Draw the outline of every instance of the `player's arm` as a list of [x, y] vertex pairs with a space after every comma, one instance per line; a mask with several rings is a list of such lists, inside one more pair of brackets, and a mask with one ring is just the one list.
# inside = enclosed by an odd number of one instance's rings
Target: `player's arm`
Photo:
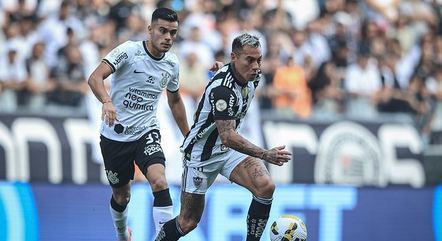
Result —
[[266, 150], [255, 145], [240, 135], [236, 130], [236, 118], [234, 113], [237, 106], [237, 98], [234, 92], [230, 89], [224, 86], [218, 86], [211, 90], [209, 96], [209, 100], [212, 106], [212, 112], [222, 144], [228, 147], [248, 155], [263, 159], [268, 162], [277, 165], [282, 165], [290, 159], [290, 153], [284, 150], [285, 146], [276, 147], [269, 150]]
[[281, 166], [286, 162], [290, 160], [291, 153], [285, 150], [284, 151], [285, 146], [281, 146], [266, 150], [255, 145], [239, 134], [238, 133], [235, 128], [236, 123], [235, 120], [215, 120], [219, 135], [223, 144], [224, 145], [242, 153], [262, 159], [268, 162], [276, 165]]
[[174, 118], [180, 130], [184, 137], [189, 131], [189, 128], [186, 116], [186, 112], [184, 104], [178, 90], [177, 90], [173, 92], [168, 90], [167, 93], [168, 100], [168, 104], [170, 108]]
[[102, 119], [110, 126], [112, 126], [116, 118], [116, 114], [115, 107], [113, 106], [111, 98], [108, 93], [105, 86], [104, 81], [112, 72], [112, 68], [106, 62], [101, 62], [97, 68], [93, 72], [88, 79], [88, 83], [91, 89], [98, 100], [103, 103], [102, 114]]

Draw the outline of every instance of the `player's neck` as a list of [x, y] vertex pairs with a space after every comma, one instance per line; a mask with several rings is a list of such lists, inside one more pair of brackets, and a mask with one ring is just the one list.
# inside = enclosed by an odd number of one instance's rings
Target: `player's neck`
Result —
[[145, 41], [144, 43], [146, 47], [146, 48], [150, 55], [158, 59], [161, 59], [164, 55], [166, 53], [157, 50], [153, 45], [151, 41]]
[[232, 71], [234, 78], [236, 81], [240, 86], [244, 86], [247, 85], [248, 81], [241, 77], [239, 73], [237, 72], [235, 67], [233, 63], [230, 63], [230, 65], [232, 69]]

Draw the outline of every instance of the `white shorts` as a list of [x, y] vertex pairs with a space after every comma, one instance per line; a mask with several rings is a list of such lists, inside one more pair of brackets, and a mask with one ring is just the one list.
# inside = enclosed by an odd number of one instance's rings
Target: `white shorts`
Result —
[[236, 166], [246, 159], [249, 156], [234, 150], [230, 150], [225, 153], [215, 156], [206, 161], [209, 161], [213, 163], [204, 166], [198, 167], [189, 167], [186, 163], [186, 161], [184, 161], [183, 173], [182, 178], [182, 191], [189, 193], [198, 194], [205, 194], [210, 186], [212, 185], [219, 173], [228, 179], [229, 179], [232, 172]]

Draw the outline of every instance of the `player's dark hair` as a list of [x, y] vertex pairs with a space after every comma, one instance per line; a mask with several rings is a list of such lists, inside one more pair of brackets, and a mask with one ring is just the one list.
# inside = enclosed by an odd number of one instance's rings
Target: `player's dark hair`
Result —
[[245, 33], [237, 37], [233, 40], [232, 47], [232, 52], [238, 53], [239, 52], [244, 48], [245, 45], [250, 46], [254, 48], [258, 48], [262, 46], [261, 45], [259, 39], [255, 36], [251, 35], [247, 33]]
[[171, 22], [179, 22], [177, 13], [174, 11], [168, 8], [158, 8], [152, 13], [152, 17], [151, 22], [154, 22], [158, 20], [158, 19], [162, 19]]

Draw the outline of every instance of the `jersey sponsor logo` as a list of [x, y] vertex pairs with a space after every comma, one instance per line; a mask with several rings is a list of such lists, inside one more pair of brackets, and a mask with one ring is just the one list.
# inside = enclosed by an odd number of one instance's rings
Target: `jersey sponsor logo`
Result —
[[155, 153], [159, 152], [163, 152], [163, 151], [160, 144], [153, 143], [155, 144], [152, 144], [145, 146], [144, 153], [145, 155], [149, 155], [149, 156]]
[[125, 95], [125, 99], [123, 102], [124, 107], [127, 108], [138, 110], [145, 110], [152, 111], [154, 110], [154, 106], [150, 104], [146, 103], [142, 104], [145, 100], [146, 99], [142, 98], [150, 95], [146, 92], [135, 88], [130, 88], [128, 93]]
[[118, 173], [117, 172], [113, 172], [110, 170], [106, 170], [106, 174], [109, 181], [110, 182], [113, 184], [115, 184], [119, 183]]
[[234, 109], [234, 104], [235, 96], [231, 94], [230, 95], [229, 99], [228, 112], [229, 116], [234, 116], [234, 112], [233, 107]]
[[[149, 99], [156, 99], [158, 98], [157, 94], [152, 93], [148, 91], [138, 89], [134, 88], [129, 88], [129, 91], [130, 93], [126, 94], [127, 99], [129, 97], [130, 97], [131, 92], [132, 93]], [[129, 94], [129, 96], [128, 95]]]
[[134, 135], [142, 132], [148, 128], [147, 126], [130, 126], [126, 128], [124, 132], [125, 135]]
[[124, 107], [126, 108], [138, 110], [143, 110], [152, 111], [154, 110], [154, 106], [152, 105], [146, 104], [148, 103], [142, 104], [135, 102], [133, 102], [128, 100], [124, 100], [123, 103]]
[[120, 56], [119, 54], [117, 58], [114, 58], [116, 59], [112, 62], [114, 66], [118, 65], [122, 60], [127, 59], [128, 59], [128, 57], [127, 53], [124, 52], [120, 54]]
[[124, 130], [124, 126], [120, 124], [116, 124], [114, 127], [114, 131], [118, 134], [121, 134]]
[[219, 100], [217, 100], [215, 104], [216, 110], [221, 112], [225, 110], [227, 107], [227, 102], [225, 100], [221, 99]]

